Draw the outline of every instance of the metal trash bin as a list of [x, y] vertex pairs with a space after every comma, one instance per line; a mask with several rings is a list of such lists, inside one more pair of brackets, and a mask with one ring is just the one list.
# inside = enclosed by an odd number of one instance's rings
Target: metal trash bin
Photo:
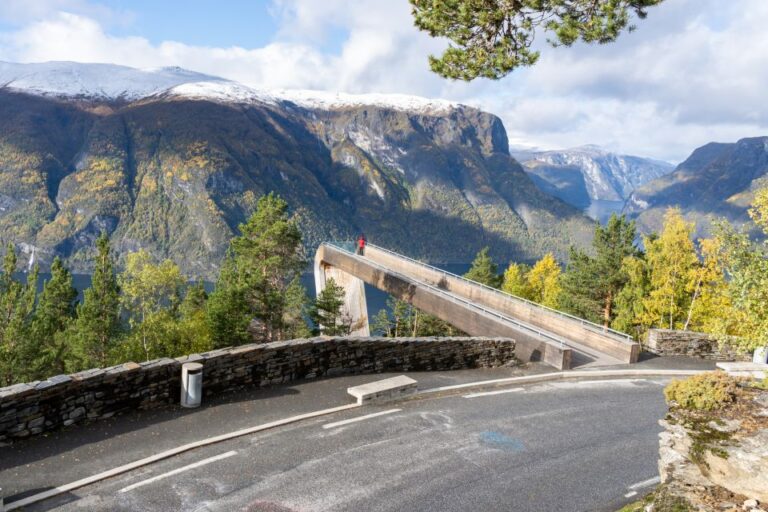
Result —
[[186, 363], [182, 365], [181, 388], [181, 407], [194, 408], [201, 406], [202, 392], [203, 365], [199, 363]]

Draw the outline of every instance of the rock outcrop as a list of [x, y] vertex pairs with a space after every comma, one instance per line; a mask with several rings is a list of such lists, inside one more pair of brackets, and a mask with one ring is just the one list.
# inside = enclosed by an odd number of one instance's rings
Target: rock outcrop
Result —
[[[659, 469], [662, 485], [658, 493], [659, 500], [673, 499], [687, 504], [689, 510], [706, 511], [768, 511], [768, 391], [750, 391], [724, 414], [718, 413], [709, 417], [673, 409], [664, 421], [660, 422], [664, 429], [660, 436], [660, 452]], [[658, 506], [650, 510], [662, 511], [667, 509]]]

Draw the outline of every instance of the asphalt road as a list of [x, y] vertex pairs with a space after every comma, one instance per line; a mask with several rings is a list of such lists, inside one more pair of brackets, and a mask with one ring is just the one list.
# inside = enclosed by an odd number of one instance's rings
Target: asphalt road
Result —
[[[195, 450], [34, 506], [28, 510], [97, 511], [356, 511], [613, 511], [632, 499], [626, 495], [643, 491], [657, 474], [659, 420], [666, 411], [662, 393], [663, 380], [606, 380], [541, 384], [484, 393], [425, 398], [353, 410]], [[337, 426], [332, 424], [373, 414], [384, 414]]]

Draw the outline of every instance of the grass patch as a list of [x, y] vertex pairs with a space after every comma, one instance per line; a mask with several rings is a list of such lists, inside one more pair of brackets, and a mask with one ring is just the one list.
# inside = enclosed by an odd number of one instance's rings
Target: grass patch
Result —
[[653, 492], [640, 499], [621, 508], [618, 512], [645, 512], [646, 506], [653, 505], [653, 512], [693, 512], [691, 505], [683, 498], [671, 495], [667, 490], [665, 486], [662, 485]]

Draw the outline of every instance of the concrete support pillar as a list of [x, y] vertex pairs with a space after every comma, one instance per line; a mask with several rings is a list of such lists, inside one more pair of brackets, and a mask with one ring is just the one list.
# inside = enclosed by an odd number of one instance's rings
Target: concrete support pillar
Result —
[[365, 291], [364, 281], [352, 275], [321, 261], [316, 256], [314, 268], [314, 273], [316, 293], [318, 295], [324, 290], [326, 281], [332, 277], [336, 284], [345, 289], [345, 302], [341, 313], [352, 320], [351, 335], [358, 336], [370, 336], [370, 332]]

